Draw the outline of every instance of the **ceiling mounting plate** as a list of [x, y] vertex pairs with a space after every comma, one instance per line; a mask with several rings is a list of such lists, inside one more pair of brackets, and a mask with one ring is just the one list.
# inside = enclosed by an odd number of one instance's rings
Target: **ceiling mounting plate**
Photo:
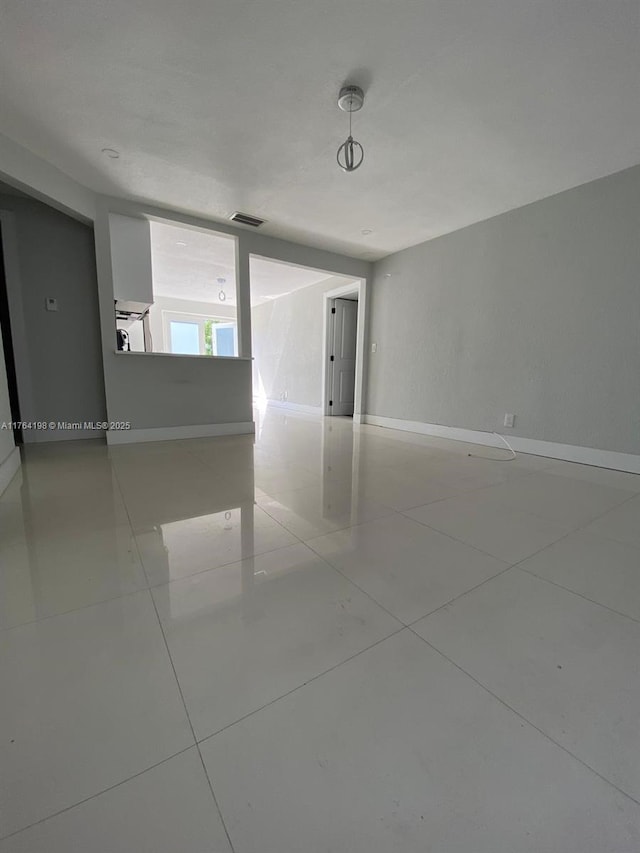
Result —
[[364, 101], [364, 92], [360, 87], [353, 85], [348, 85], [343, 87], [340, 91], [338, 99], [338, 107], [345, 112], [355, 112], [362, 108]]

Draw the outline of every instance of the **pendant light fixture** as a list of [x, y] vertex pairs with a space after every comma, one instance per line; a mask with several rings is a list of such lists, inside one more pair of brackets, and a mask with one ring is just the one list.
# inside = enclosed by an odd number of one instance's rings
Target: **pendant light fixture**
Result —
[[226, 283], [226, 279], [222, 277], [218, 277], [217, 281], [221, 286], [218, 296], [219, 302], [224, 302], [226, 299], [226, 294], [224, 290], [224, 284]]
[[343, 171], [348, 172], [354, 171], [360, 167], [364, 159], [364, 150], [362, 145], [352, 138], [352, 113], [361, 109], [364, 102], [364, 91], [356, 85], [347, 85], [340, 90], [338, 101], [338, 107], [342, 110], [349, 113], [349, 135], [345, 142], [339, 147], [336, 155], [338, 164]]

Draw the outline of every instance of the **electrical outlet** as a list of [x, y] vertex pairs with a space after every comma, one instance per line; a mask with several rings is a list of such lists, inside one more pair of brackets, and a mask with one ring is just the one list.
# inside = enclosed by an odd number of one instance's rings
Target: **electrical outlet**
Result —
[[515, 421], [515, 415], [511, 413], [506, 413], [504, 417], [504, 426], [508, 428], [513, 428]]
[[58, 306], [57, 299], [52, 297], [45, 297], [45, 307], [47, 311], [56, 312], [58, 311]]

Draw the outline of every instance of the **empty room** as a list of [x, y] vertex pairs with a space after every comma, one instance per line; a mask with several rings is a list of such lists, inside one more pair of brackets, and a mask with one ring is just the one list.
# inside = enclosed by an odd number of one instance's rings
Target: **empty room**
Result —
[[410, 0], [155, 2], [148, 0], [1, 0], [0, 16], [0, 853], [638, 853], [640, 838], [640, 11], [637, 0], [425, 2]]

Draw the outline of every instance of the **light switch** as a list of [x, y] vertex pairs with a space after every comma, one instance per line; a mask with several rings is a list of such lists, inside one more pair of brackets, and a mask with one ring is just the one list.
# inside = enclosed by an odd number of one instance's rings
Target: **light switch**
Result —
[[371, 348], [371, 352], [373, 353], [377, 352], [377, 343], [372, 343]]
[[58, 306], [57, 299], [52, 297], [46, 297], [45, 302], [45, 306], [47, 311], [58, 312]]

